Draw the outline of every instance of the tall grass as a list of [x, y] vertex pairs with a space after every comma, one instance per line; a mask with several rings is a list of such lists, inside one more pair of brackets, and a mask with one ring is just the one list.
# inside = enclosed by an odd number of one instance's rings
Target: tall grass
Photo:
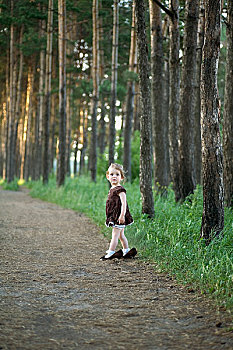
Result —
[[[155, 218], [151, 220], [141, 213], [141, 201], [139, 189], [139, 184], [136, 180], [133, 184], [126, 184], [127, 194], [127, 200], [135, 223], [125, 230], [131, 247], [136, 245], [142, 258], [153, 260], [156, 264], [157, 270], [170, 273], [179, 281], [186, 285], [203, 293], [213, 296], [217, 302], [231, 310], [233, 303], [233, 214], [231, 209], [225, 209], [225, 227], [222, 237], [214, 239], [208, 247], [200, 239], [200, 230], [202, 211], [202, 192], [200, 187], [182, 204], [175, 203], [173, 190], [169, 187], [167, 197], [163, 198], [155, 195]], [[44, 200], [56, 203], [66, 208], [70, 208], [84, 213], [94, 220], [101, 228], [104, 234], [110, 238], [111, 230], [104, 226], [105, 218], [105, 203], [109, 187], [106, 179], [99, 178], [97, 183], [92, 183], [88, 177], [80, 177], [73, 179], [67, 179], [63, 187], [57, 188], [55, 179], [51, 179], [47, 186], [43, 186], [41, 182], [32, 182], [27, 185], [31, 188], [31, 196], [40, 198]]]

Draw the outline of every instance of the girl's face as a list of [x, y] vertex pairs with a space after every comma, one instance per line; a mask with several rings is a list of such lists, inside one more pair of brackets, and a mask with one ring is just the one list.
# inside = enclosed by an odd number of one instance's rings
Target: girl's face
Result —
[[113, 186], [117, 186], [119, 185], [121, 180], [122, 180], [121, 172], [118, 170], [112, 167], [109, 168], [109, 174], [108, 172], [107, 178], [111, 184]]

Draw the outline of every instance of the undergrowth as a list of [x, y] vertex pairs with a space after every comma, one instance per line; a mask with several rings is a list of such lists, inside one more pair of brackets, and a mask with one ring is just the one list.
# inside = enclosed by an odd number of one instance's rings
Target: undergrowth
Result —
[[[225, 208], [225, 227], [222, 237], [214, 239], [208, 247], [200, 239], [200, 231], [202, 212], [202, 192], [200, 187], [182, 204], [175, 203], [173, 190], [169, 187], [166, 199], [155, 194], [155, 218], [151, 220], [141, 213], [141, 200], [138, 179], [132, 184], [126, 183], [127, 195], [127, 200], [135, 223], [125, 230], [131, 247], [136, 246], [142, 258], [156, 262], [157, 271], [170, 273], [180, 282], [205, 294], [213, 296], [218, 303], [228, 309], [232, 309], [233, 303], [233, 216], [232, 210]], [[44, 200], [56, 203], [64, 207], [76, 210], [84, 213], [91, 218], [100, 226], [103, 233], [110, 238], [111, 230], [104, 226], [105, 218], [105, 204], [109, 186], [106, 179], [100, 178], [95, 184], [87, 177], [80, 177], [72, 179], [68, 178], [64, 186], [57, 188], [55, 178], [50, 179], [49, 185], [43, 186], [41, 181], [27, 183], [31, 196], [40, 198]]]

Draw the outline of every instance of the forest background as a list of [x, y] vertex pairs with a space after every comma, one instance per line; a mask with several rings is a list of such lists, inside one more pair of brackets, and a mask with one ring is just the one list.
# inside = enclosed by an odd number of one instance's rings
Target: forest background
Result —
[[[85, 0], [2, 1], [0, 9], [0, 60], [1, 107], [0, 114], [0, 173], [5, 187], [13, 189], [18, 179], [31, 181], [32, 194], [87, 213], [99, 223], [103, 221], [107, 184], [102, 180], [109, 163], [116, 161], [123, 164], [127, 172], [129, 199], [137, 224], [129, 230], [130, 238], [140, 247], [146, 256], [153, 256], [161, 269], [175, 273], [177, 277], [219, 297], [223, 305], [232, 305], [232, 282], [233, 278], [232, 247], [233, 148], [232, 127], [233, 116], [232, 69], [233, 7], [230, 1], [145, 1], [93, 0], [92, 4]], [[208, 64], [208, 55], [212, 61]]]

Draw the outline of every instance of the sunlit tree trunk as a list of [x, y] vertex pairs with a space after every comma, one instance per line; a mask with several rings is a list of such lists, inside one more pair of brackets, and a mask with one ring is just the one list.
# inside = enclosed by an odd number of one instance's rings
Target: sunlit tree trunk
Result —
[[84, 172], [85, 164], [85, 157], [88, 144], [87, 129], [88, 122], [87, 113], [88, 115], [86, 108], [85, 110], [84, 108], [80, 110], [80, 130], [81, 142], [83, 146], [81, 150], [80, 161], [79, 173], [81, 174]]
[[[27, 177], [28, 177], [27, 168], [30, 143], [30, 137], [29, 139], [30, 133], [31, 122], [32, 110], [32, 99], [33, 93], [34, 75], [35, 71], [33, 69], [33, 65], [30, 65], [29, 68], [28, 75], [27, 90], [26, 97], [25, 110], [25, 114], [23, 132], [22, 150], [21, 157], [21, 163], [20, 178], [21, 180]], [[34, 63], [34, 68], [35, 66], [35, 61]]]
[[173, 18], [169, 17], [170, 23], [169, 29], [170, 37], [170, 43], [169, 66], [169, 84], [170, 88], [169, 107], [169, 152], [170, 162], [171, 176], [173, 184], [173, 189], [175, 193], [176, 202], [180, 198], [179, 191], [179, 180], [178, 145], [178, 129], [179, 107], [180, 76], [179, 59], [180, 42], [179, 21], [179, 0], [170, 0], [170, 7], [173, 11]]
[[[135, 85], [134, 78], [130, 77], [127, 83], [126, 107], [126, 112], [124, 132], [124, 136], [123, 165], [126, 172], [127, 179], [131, 181], [131, 137], [132, 131], [133, 113], [134, 105]], [[136, 60], [136, 39], [135, 16], [135, 4], [133, 0], [132, 9], [132, 16], [131, 39], [130, 49], [129, 62], [129, 72], [135, 72]]]
[[63, 185], [65, 181], [66, 169], [66, 0], [59, 0], [58, 3], [59, 32], [59, 40], [58, 38], [59, 44], [59, 115], [60, 119], [59, 128], [59, 150], [58, 159], [57, 178], [57, 182], [58, 186]]
[[194, 90], [196, 66], [196, 57], [197, 35], [199, 0], [186, 0], [185, 16], [184, 39], [184, 49], [182, 61], [182, 75], [180, 97], [179, 126], [179, 141], [180, 139], [179, 150], [179, 199], [183, 201], [189, 194], [193, 193], [195, 186], [194, 161], [194, 134], [193, 130], [194, 126]]
[[137, 28], [138, 60], [139, 58], [139, 78], [142, 108], [142, 113], [140, 119], [140, 133], [141, 137], [140, 150], [140, 187], [142, 202], [142, 213], [146, 214], [150, 217], [154, 217], [154, 204], [152, 188], [152, 149], [151, 144], [152, 138], [151, 131], [152, 127], [151, 112], [151, 100], [150, 89], [149, 72], [148, 49], [146, 33], [145, 14], [144, 0], [135, 0], [135, 4]]
[[[51, 98], [51, 80], [52, 58], [52, 46], [53, 24], [53, 0], [49, 0], [48, 7], [47, 33], [47, 46], [46, 50], [45, 85], [44, 111], [43, 126], [43, 184], [48, 183], [50, 162], [49, 149], [50, 124], [50, 120]], [[62, 16], [60, 13], [60, 7], [59, 10], [59, 24], [60, 22], [60, 17]], [[61, 40], [59, 31], [59, 44]], [[60, 29], [60, 23], [59, 26]], [[60, 69], [60, 64], [59, 67]]]
[[117, 87], [117, 74], [118, 66], [117, 68], [118, 62], [118, 48], [119, 26], [119, 0], [114, 0], [113, 11], [113, 29], [112, 52], [112, 66], [111, 89], [111, 95], [110, 110], [109, 133], [109, 164], [114, 162], [115, 144], [115, 123], [116, 109]]
[[228, 4], [227, 31], [227, 47], [226, 68], [225, 89], [224, 102], [223, 125], [223, 139], [224, 169], [224, 178], [225, 200], [226, 206], [231, 207], [233, 206], [233, 2], [228, 0]]
[[208, 244], [215, 235], [219, 235], [223, 229], [224, 225], [224, 202], [222, 156], [222, 148], [219, 127], [219, 119], [220, 115], [217, 85], [217, 78], [218, 62], [220, 46], [220, 0], [205, 0], [205, 34], [203, 50], [201, 85], [201, 125], [202, 147], [203, 184], [203, 212], [201, 230], [201, 237], [205, 239]]
[[152, 136], [153, 140], [154, 168], [154, 180], [156, 189], [160, 191], [161, 190], [168, 185], [168, 179], [166, 159], [165, 130], [165, 120], [163, 112], [163, 91], [164, 87], [163, 74], [163, 66], [164, 62], [163, 55], [163, 45], [162, 26], [161, 11], [159, 6], [152, 0], [149, 1], [150, 9], [150, 19], [151, 41], [151, 60], [152, 82], [152, 125], [153, 129]]
[[96, 182], [97, 162], [97, 110], [99, 98], [99, 30], [98, 11], [99, 13], [98, 6], [98, 0], [93, 0], [92, 14], [93, 22], [93, 60], [92, 69], [93, 83], [92, 106], [92, 124], [91, 122], [92, 128], [91, 134], [90, 155], [90, 165], [91, 177], [92, 181]]

